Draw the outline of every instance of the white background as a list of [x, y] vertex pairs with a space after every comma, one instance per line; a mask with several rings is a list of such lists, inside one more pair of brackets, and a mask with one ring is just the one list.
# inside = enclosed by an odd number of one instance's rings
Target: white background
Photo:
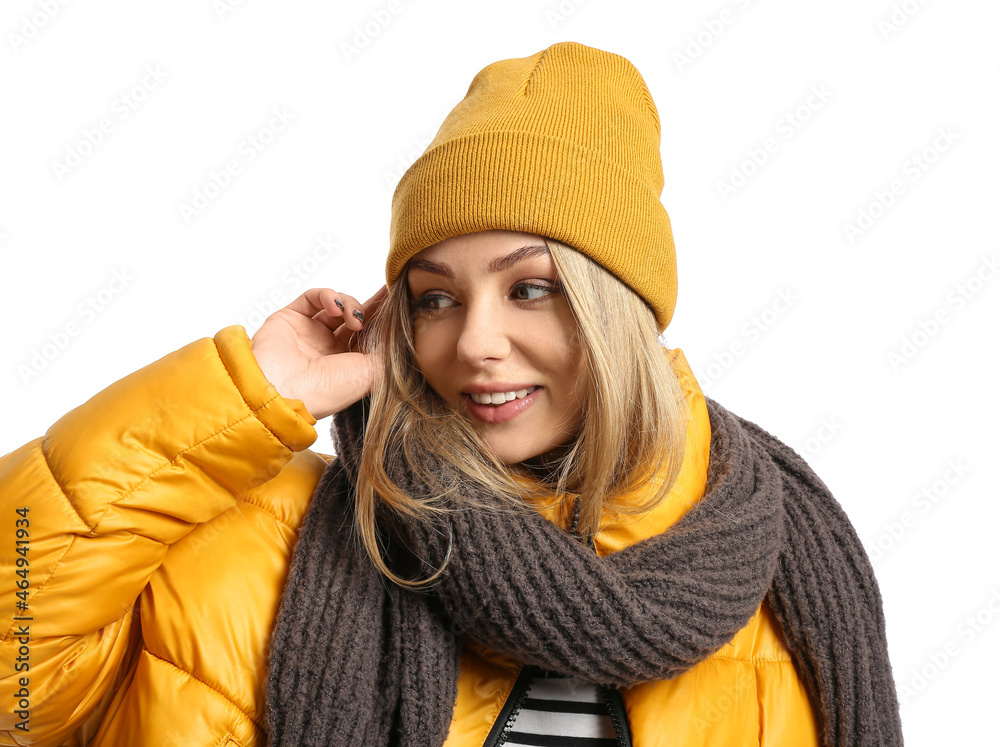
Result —
[[[997, 214], [999, 6], [986, 0], [810, 3], [788, 1], [475, 3], [435, 0], [360, 3], [276, 2], [33, 2], [11, 0], [0, 13], [0, 295], [3, 317], [1, 454], [39, 436], [56, 418], [124, 375], [232, 323], [256, 331], [255, 305], [275, 293], [287, 303], [309, 286], [330, 286], [364, 299], [381, 285], [393, 188], [482, 67], [496, 60], [530, 55], [557, 41], [573, 40], [621, 54], [638, 66], [660, 110], [665, 186], [662, 198], [674, 224], [680, 287], [676, 313], [664, 339], [684, 351], [707, 395], [777, 435], [803, 454], [840, 500], [870, 552], [884, 597], [888, 637], [908, 746], [996, 742], [995, 683], [1000, 663], [1000, 581], [996, 545], [998, 488], [989, 472], [996, 458], [998, 278]], [[232, 158], [242, 170], [200, 214], [186, 222], [179, 211]], [[54, 171], [105, 117], [113, 127], [69, 174]], [[276, 108], [294, 118], [250, 161], [246, 139], [269, 125]], [[330, 453], [329, 421], [320, 421], [316, 450]], [[338, 244], [330, 259], [316, 262], [319, 238]], [[109, 301], [90, 316], [77, 311], [91, 297]], [[851, 238], [845, 228], [866, 214], [875, 218]], [[896, 179], [898, 190], [888, 208], [877, 201]], [[78, 333], [53, 347], [70, 322]]]

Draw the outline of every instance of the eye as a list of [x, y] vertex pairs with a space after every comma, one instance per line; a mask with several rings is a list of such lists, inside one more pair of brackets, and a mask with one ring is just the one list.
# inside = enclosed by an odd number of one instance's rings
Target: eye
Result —
[[427, 293], [417, 299], [410, 300], [411, 305], [415, 311], [419, 312], [423, 311], [428, 312], [437, 311], [445, 309], [455, 305], [455, 301], [449, 297], [439, 293]]
[[514, 300], [531, 302], [541, 300], [552, 294], [560, 292], [558, 286], [551, 284], [527, 283], [518, 283], [512, 288], [511, 295]]

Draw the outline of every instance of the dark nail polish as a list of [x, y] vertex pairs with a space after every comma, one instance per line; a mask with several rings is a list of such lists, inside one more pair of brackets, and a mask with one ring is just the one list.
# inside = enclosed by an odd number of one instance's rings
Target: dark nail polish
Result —
[[363, 313], [359, 310], [355, 310], [352, 315], [357, 318], [363, 325], [364, 322], [364, 317]]
[[344, 306], [340, 300], [338, 299], [334, 299], [335, 304], [343, 311], [344, 310]]

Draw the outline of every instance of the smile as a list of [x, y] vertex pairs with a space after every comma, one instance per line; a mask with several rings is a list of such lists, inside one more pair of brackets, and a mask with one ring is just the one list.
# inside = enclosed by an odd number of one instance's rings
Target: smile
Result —
[[497, 406], [516, 399], [523, 399], [529, 394], [538, 389], [540, 387], [535, 386], [515, 391], [490, 393], [474, 393], [469, 395], [473, 402], [484, 405], [492, 405]]
[[539, 385], [523, 389], [505, 392], [464, 394], [468, 412], [474, 419], [484, 423], [495, 424], [504, 423], [518, 416], [530, 407], [538, 398], [542, 389]]

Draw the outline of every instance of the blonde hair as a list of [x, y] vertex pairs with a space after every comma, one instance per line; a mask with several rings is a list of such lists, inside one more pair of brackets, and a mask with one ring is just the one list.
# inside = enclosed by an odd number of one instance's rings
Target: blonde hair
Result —
[[[598, 533], [605, 510], [634, 515], [650, 510], [666, 496], [679, 473], [685, 441], [686, 401], [678, 379], [658, 340], [654, 313], [637, 293], [593, 260], [559, 241], [545, 239], [577, 323], [590, 375], [582, 424], [578, 433], [545, 479], [534, 478], [520, 465], [505, 465], [493, 456], [465, 416], [449, 407], [428, 385], [416, 366], [406, 267], [374, 317], [365, 345], [381, 349], [385, 362], [373, 385], [356, 490], [357, 531], [372, 562], [385, 576], [401, 586], [416, 587], [431, 582], [445, 569], [448, 559], [430, 577], [416, 582], [393, 573], [383, 558], [378, 517], [385, 509], [426, 523], [440, 518], [450, 509], [443, 504], [449, 496], [462, 495], [460, 508], [533, 510], [532, 501], [580, 499], [575, 532], [583, 537]], [[396, 482], [388, 466], [401, 459], [423, 485], [427, 497], [414, 497]], [[645, 501], [625, 501], [626, 495], [642, 486], [649, 486]], [[500, 499], [500, 506], [484, 504], [465, 495], [481, 493]]]

